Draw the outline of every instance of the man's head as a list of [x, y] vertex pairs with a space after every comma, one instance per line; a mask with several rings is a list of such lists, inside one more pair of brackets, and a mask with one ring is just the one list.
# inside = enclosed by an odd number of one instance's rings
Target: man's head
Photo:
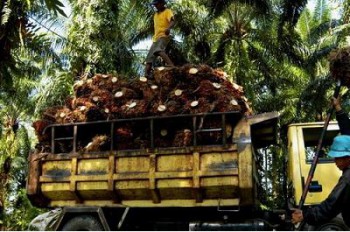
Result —
[[153, 5], [160, 4], [165, 4], [165, 0], [153, 0], [151, 4]]
[[166, 3], [165, 0], [153, 0], [151, 4], [152, 5], [156, 7], [158, 9], [156, 10], [162, 9], [164, 8]]
[[350, 165], [350, 136], [348, 135], [340, 135], [335, 137], [331, 146], [330, 151], [328, 155], [331, 157], [335, 158], [335, 162], [337, 166], [340, 170], [344, 170], [346, 168]]

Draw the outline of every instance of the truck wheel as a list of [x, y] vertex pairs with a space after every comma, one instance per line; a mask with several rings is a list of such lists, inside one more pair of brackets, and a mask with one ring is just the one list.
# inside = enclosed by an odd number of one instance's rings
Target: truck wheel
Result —
[[62, 228], [62, 231], [103, 231], [104, 229], [100, 222], [95, 217], [88, 215], [78, 215], [80, 216], [76, 216], [66, 222]]
[[317, 231], [346, 231], [350, 229], [345, 225], [345, 224], [341, 218], [337, 217], [334, 218], [328, 222], [317, 227], [316, 230]]

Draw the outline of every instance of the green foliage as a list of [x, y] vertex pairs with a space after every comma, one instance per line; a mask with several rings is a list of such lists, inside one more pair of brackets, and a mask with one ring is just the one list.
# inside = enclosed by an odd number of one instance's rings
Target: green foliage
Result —
[[33, 207], [29, 201], [26, 195], [26, 192], [24, 188], [17, 190], [15, 197], [10, 200], [8, 207], [10, 210], [5, 213], [4, 219], [5, 223], [4, 226], [5, 226], [7, 230], [13, 230], [11, 231], [19, 230], [23, 231], [28, 229], [29, 224], [34, 218], [40, 214], [44, 213], [47, 210]]
[[276, 208], [280, 208], [284, 206], [286, 201], [285, 194], [285, 186], [286, 161], [284, 157], [283, 149], [278, 146], [273, 146], [258, 150], [256, 158], [258, 167], [258, 172], [257, 174], [260, 182], [258, 189], [259, 194], [259, 199], [261, 202], [261, 207], [267, 209]]
[[1, 203], [0, 212], [0, 220], [7, 230], [23, 230], [37, 211], [32, 207], [28, 207], [28, 200], [23, 192], [25, 191], [26, 178], [28, 174], [28, 164], [27, 160], [31, 146], [31, 142], [27, 133], [27, 129], [23, 125], [19, 125], [17, 120], [21, 114], [16, 107], [15, 102], [7, 101], [11, 103], [7, 105], [5, 109], [3, 105], [0, 111], [0, 115], [2, 120], [1, 129], [2, 127], [2, 133], [0, 137], [0, 199]]
[[340, 40], [338, 31], [342, 31], [346, 28], [340, 26], [339, 23], [331, 18], [331, 14], [330, 7], [326, 1], [319, 1], [316, 5], [314, 11], [309, 11], [307, 10], [302, 13], [297, 25], [296, 28], [300, 36], [300, 41], [301, 41], [298, 54], [302, 57], [303, 61], [302, 66], [309, 78], [304, 81], [304, 87], [301, 92], [300, 98], [300, 102], [297, 104], [299, 113], [298, 120], [303, 121], [322, 120], [322, 114], [327, 111], [329, 104], [329, 100], [334, 88], [333, 82], [329, 76], [328, 56], [332, 50], [338, 47]]
[[65, 104], [66, 98], [72, 94], [73, 88], [74, 79], [70, 73], [64, 72], [55, 72], [51, 72], [48, 73], [42, 77], [35, 90], [37, 94], [33, 96], [33, 100], [36, 104], [35, 107], [34, 115], [37, 119], [45, 109], [51, 106], [61, 106]]
[[132, 62], [135, 58], [131, 50], [132, 42], [135, 38], [135, 31], [143, 27], [142, 21], [136, 21], [137, 17], [135, 10], [136, 5], [126, 1], [113, 1], [95, 0], [91, 1], [83, 0], [72, 2], [73, 10], [73, 16], [72, 23], [69, 28], [69, 34], [68, 38], [70, 42], [67, 47], [71, 60], [71, 69], [74, 74], [79, 76], [85, 73], [110, 73], [115, 72], [133, 74], [132, 66]]
[[[29, 153], [31, 142], [27, 133], [26, 127], [30, 122], [35, 111], [36, 104], [33, 100], [33, 94], [36, 94], [35, 89], [41, 76], [61, 68], [63, 64], [60, 58], [53, 49], [51, 42], [45, 34], [39, 32], [37, 26], [30, 21], [41, 14], [51, 12], [55, 15], [61, 12], [62, 4], [57, 0], [35, 1], [29, 0], [25, 1], [13, 0], [1, 1], [0, 8], [1, 15], [0, 28], [0, 140], [0, 228], [5, 230], [22, 230], [26, 229], [29, 222], [39, 211], [31, 206], [25, 194], [25, 180], [27, 176], [27, 158]], [[48, 8], [44, 8], [47, 3]]]
[[30, 221], [35, 215], [37, 212], [30, 204], [25, 194], [25, 185], [28, 172], [28, 167], [27, 158], [29, 154], [30, 146], [30, 142], [27, 131], [24, 127], [20, 127], [16, 132], [9, 127], [5, 128], [5, 133], [1, 135], [0, 144], [0, 173], [1, 177], [0, 195], [0, 199], [4, 207], [2, 211], [0, 211], [0, 218], [3, 222], [3, 226], [8, 230], [24, 230]]
[[207, 8], [198, 1], [183, 0], [181, 4], [175, 4], [171, 7], [175, 13], [176, 27], [175, 29], [182, 39], [182, 48], [181, 50], [186, 58], [186, 60], [189, 60], [193, 63], [206, 63], [210, 62], [210, 56], [212, 52], [211, 46], [214, 46], [214, 43], [209, 41], [214, 38], [210, 38], [215, 32], [215, 26]]
[[[22, 72], [17, 67], [19, 60], [17, 59], [15, 51], [21, 47], [25, 46], [30, 49], [35, 47], [35, 45], [40, 44], [41, 40], [36, 36], [34, 28], [29, 19], [28, 15], [35, 15], [37, 11], [46, 9], [43, 1], [38, 1], [30, 0], [26, 1], [14, 0], [5, 0], [0, 6], [1, 17], [0, 26], [0, 80], [1, 83], [0, 90], [5, 91], [12, 88], [13, 80], [14, 79], [13, 74]], [[46, 0], [45, 3], [54, 14], [60, 13], [62, 3], [58, 0]], [[41, 50], [43, 56], [43, 49], [42, 51]]]
[[344, 9], [343, 16], [343, 21], [344, 25], [346, 23], [350, 23], [350, 5], [349, 1], [343, 1], [343, 11]]
[[[81, 0], [71, 1], [72, 9], [72, 18], [65, 19], [62, 2], [58, 0], [23, 1], [17, 0], [5, 0], [0, 3], [0, 114], [1, 118], [0, 157], [0, 201], [5, 204], [6, 210], [0, 212], [0, 220], [11, 230], [26, 230], [26, 223], [38, 213], [38, 209], [32, 208], [23, 191], [26, 168], [26, 158], [30, 149], [30, 139], [24, 125], [27, 125], [45, 109], [50, 106], [63, 105], [67, 96], [71, 95], [74, 79], [83, 74], [106, 73], [121, 73], [130, 76], [136, 75], [141, 62], [131, 48], [139, 42], [150, 38], [153, 32], [152, 10], [148, 0]], [[181, 0], [170, 1], [169, 5], [175, 12], [176, 24], [174, 31], [179, 41], [172, 40], [170, 53], [177, 62], [205, 63], [226, 71], [231, 79], [244, 87], [245, 93], [256, 113], [271, 111], [278, 111], [281, 115], [281, 137], [285, 138], [286, 127], [289, 123], [319, 120], [327, 110], [334, 85], [329, 77], [327, 56], [332, 49], [349, 45], [349, 1], [343, 1], [343, 10], [340, 20], [332, 19], [330, 2], [325, 0], [317, 1], [314, 9], [305, 8], [307, 1], [267, 1]], [[259, 175], [264, 184], [263, 204], [267, 208], [283, 204], [283, 200], [279, 196], [283, 195], [284, 152], [285, 146], [264, 149], [257, 153], [257, 159], [262, 166]], [[66, 19], [68, 23], [68, 39], [63, 38], [48, 30], [53, 27], [61, 28]], [[21, 126], [16, 133], [13, 128], [19, 121]], [[345, 109], [350, 107], [349, 101], [344, 101]], [[10, 165], [10, 171], [6, 171], [5, 163]], [[64, 47], [64, 55], [57, 53]], [[41, 24], [48, 25], [44, 32]]]
[[66, 17], [66, 15], [62, 8], [65, 6], [58, 0], [40, 0], [41, 4], [46, 5], [47, 9], [55, 14], [55, 15], [60, 14]]

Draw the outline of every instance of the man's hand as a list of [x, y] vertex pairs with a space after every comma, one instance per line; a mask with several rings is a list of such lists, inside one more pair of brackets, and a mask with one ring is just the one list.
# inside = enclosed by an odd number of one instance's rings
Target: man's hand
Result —
[[293, 211], [292, 216], [291, 222], [294, 224], [296, 224], [303, 221], [304, 217], [303, 219], [303, 215], [302, 210], [298, 209], [294, 209], [294, 213]]
[[165, 34], [168, 36], [169, 35], [171, 30], [175, 24], [175, 21], [173, 16], [170, 20], [169, 26], [168, 27], [165, 31]]
[[337, 112], [343, 109], [341, 108], [340, 95], [338, 98], [332, 97], [332, 101], [331, 99], [332, 104]]
[[170, 30], [172, 29], [168, 28], [165, 30], [165, 34], [168, 36], [170, 34]]

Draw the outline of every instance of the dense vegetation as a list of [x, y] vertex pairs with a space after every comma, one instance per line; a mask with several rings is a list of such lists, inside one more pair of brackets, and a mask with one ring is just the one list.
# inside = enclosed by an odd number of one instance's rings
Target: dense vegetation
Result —
[[[70, 6], [71, 15], [66, 15], [64, 11], [63, 0], [2, 0], [0, 4], [0, 181], [0, 230], [23, 230], [27, 228], [28, 222], [41, 211], [32, 207], [25, 195], [25, 181], [27, 173], [27, 156], [34, 147], [36, 140], [30, 125], [47, 106], [60, 105], [71, 92], [74, 81], [83, 75], [92, 75], [96, 73], [117, 73], [132, 77], [142, 74], [142, 59], [133, 47], [141, 41], [150, 37], [152, 33], [152, 10], [148, 0], [71, 0], [65, 3]], [[177, 65], [187, 63], [203, 63], [225, 70], [233, 81], [243, 86], [255, 112], [279, 111], [281, 115], [281, 144], [285, 144], [285, 129], [288, 123], [321, 120], [329, 106], [329, 100], [334, 88], [334, 83], [329, 76], [328, 62], [327, 57], [334, 48], [350, 46], [349, 29], [350, 7], [348, 1], [334, 0], [314, 0], [309, 8], [307, 0], [252, 0], [248, 1], [232, 0], [172, 0], [168, 5], [175, 11], [177, 24], [174, 30], [175, 39], [171, 42], [169, 53]], [[268, 184], [264, 203], [266, 207], [283, 203], [278, 195], [282, 191], [284, 154], [285, 147], [281, 146], [266, 150], [259, 155], [264, 168], [260, 175], [274, 185]], [[347, 90], [343, 89], [344, 99], [348, 99]], [[344, 105], [348, 106], [349, 102], [344, 100]]]

